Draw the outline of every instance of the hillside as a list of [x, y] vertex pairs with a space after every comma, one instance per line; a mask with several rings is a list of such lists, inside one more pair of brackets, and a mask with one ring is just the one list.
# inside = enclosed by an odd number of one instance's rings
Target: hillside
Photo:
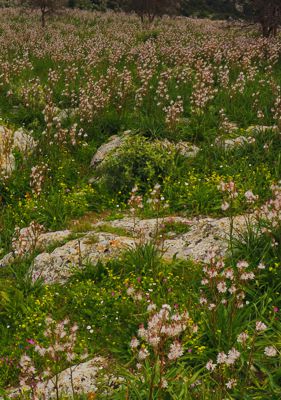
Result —
[[46, 29], [42, 29], [38, 13], [11, 8], [0, 9], [0, 309], [0, 395], [5, 399], [119, 399], [168, 400], [279, 399], [281, 394], [280, 371], [280, 306], [281, 148], [280, 37], [264, 39], [254, 25], [246, 29], [220, 21], [180, 17], [156, 19], [151, 26], [143, 25], [136, 16], [112, 12], [102, 13], [68, 9], [47, 19]]

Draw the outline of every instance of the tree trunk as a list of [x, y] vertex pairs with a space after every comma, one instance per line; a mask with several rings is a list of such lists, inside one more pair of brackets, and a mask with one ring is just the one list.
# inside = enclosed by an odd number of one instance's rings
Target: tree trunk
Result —
[[268, 38], [270, 35], [270, 28], [267, 24], [263, 23], [262, 24], [262, 31], [263, 37]]
[[46, 24], [46, 17], [45, 19], [46, 12], [45, 8], [42, 7], [41, 10], [41, 24], [42, 28], [45, 28]]

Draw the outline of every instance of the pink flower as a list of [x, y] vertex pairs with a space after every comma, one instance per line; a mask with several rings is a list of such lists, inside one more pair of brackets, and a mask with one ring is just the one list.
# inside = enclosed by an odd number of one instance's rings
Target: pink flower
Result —
[[210, 371], [214, 371], [216, 367], [217, 364], [214, 364], [212, 360], [208, 361], [206, 365], [206, 369]]
[[261, 321], [257, 321], [256, 324], [256, 331], [265, 331], [267, 328], [267, 326], [263, 323]]
[[168, 354], [168, 358], [171, 360], [175, 360], [183, 355], [184, 351], [182, 345], [177, 341], [176, 341], [170, 346], [170, 350]]
[[248, 202], [251, 203], [256, 202], [254, 201], [258, 200], [258, 196], [253, 194], [253, 192], [249, 190], [245, 192], [245, 197]]
[[221, 207], [222, 211], [224, 211], [228, 210], [230, 206], [229, 203], [225, 202], [223, 203], [222, 203]]
[[134, 339], [133, 337], [130, 343], [130, 347], [133, 349], [138, 347], [140, 343], [138, 339], [134, 337]]
[[236, 379], [231, 379], [226, 383], [226, 387], [229, 389], [232, 389], [236, 384], [237, 383]]
[[269, 347], [265, 347], [264, 352], [265, 355], [269, 357], [275, 357], [277, 355], [277, 351], [275, 347], [271, 346], [267, 346]]
[[145, 348], [141, 348], [138, 354], [138, 356], [139, 360], [143, 360], [147, 358], [149, 355], [149, 353], [147, 349]]
[[237, 342], [244, 344], [245, 344], [247, 340], [249, 337], [249, 335], [247, 333], [243, 332], [242, 333], [238, 335], [237, 340]]
[[227, 290], [227, 286], [225, 282], [221, 282], [217, 284], [217, 290], [221, 293], [225, 293]]

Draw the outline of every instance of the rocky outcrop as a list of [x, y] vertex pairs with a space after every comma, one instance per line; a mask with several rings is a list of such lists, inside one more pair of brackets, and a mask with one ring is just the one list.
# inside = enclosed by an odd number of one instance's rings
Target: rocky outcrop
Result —
[[[59, 242], [61, 242], [67, 239], [71, 233], [68, 229], [63, 231], [49, 232], [40, 234], [36, 242], [36, 250], [42, 251], [48, 247], [53, 245]], [[20, 235], [25, 236], [26, 240], [25, 247], [26, 253], [29, 253], [34, 250], [33, 247], [33, 238], [29, 242], [28, 234], [24, 235], [28, 230], [28, 228], [22, 228], [20, 231]], [[13, 252], [10, 252], [3, 257], [0, 261], [0, 267], [4, 267], [9, 265], [15, 260], [15, 256]]]
[[243, 145], [247, 143], [248, 143], [248, 138], [244, 136], [238, 136], [238, 137], [231, 139], [223, 139], [219, 138], [216, 140], [216, 144], [219, 146], [223, 147], [225, 150], [229, 150]]
[[[154, 238], [156, 229], [160, 230], [163, 225], [167, 222], [181, 223], [189, 226], [186, 233], [171, 236], [166, 233], [160, 240], [164, 258], [171, 259], [175, 257], [183, 259], [192, 259], [198, 261], [204, 261], [210, 249], [216, 249], [218, 254], [225, 255], [228, 248], [228, 241], [230, 229], [230, 223], [228, 218], [222, 218], [218, 219], [210, 218], [196, 218], [192, 220], [180, 217], [169, 217], [161, 220], [151, 219], [142, 220], [128, 217], [123, 219], [112, 221], [106, 224], [117, 232], [121, 229], [128, 232], [128, 236], [122, 236], [118, 234], [102, 232], [104, 222], [101, 221], [93, 225], [93, 231], [84, 233], [82, 237], [69, 241], [63, 245], [58, 247], [50, 253], [44, 252], [38, 255], [34, 260], [32, 267], [32, 275], [34, 280], [41, 278], [48, 284], [57, 282], [64, 283], [73, 273], [74, 269], [78, 268], [82, 269], [87, 261], [95, 265], [99, 261], [106, 261], [115, 257], [123, 251], [134, 246], [140, 242], [150, 241]], [[243, 230], [246, 224], [246, 220], [244, 216], [239, 216], [234, 219], [234, 233]], [[101, 232], [96, 232], [97, 228]]]
[[[164, 258], [169, 259], [175, 257], [183, 259], [192, 259], [198, 261], [204, 261], [210, 250], [215, 249], [222, 257], [227, 253], [230, 228], [229, 218], [197, 218], [189, 219], [177, 216], [160, 219], [135, 219], [131, 217], [127, 217], [109, 222], [100, 221], [92, 224], [92, 231], [78, 234], [78, 237], [71, 239], [70, 231], [51, 232], [40, 235], [37, 244], [37, 249], [46, 249], [36, 256], [31, 266], [32, 277], [34, 281], [41, 278], [48, 284], [57, 283], [64, 283], [73, 274], [74, 270], [83, 269], [86, 263], [96, 264], [100, 261], [107, 261], [117, 256], [126, 249], [135, 247], [138, 243], [144, 243], [155, 239], [155, 233], [158, 232], [157, 242], [161, 242], [160, 248]], [[160, 238], [161, 229], [168, 224], [183, 224], [187, 227], [184, 233], [170, 235], [166, 229]], [[234, 235], [245, 228], [248, 216], [236, 216], [234, 220]], [[0, 262], [0, 266], [5, 266], [13, 261], [13, 254], [9, 253]], [[56, 248], [48, 252], [45, 247], [58, 243]]]
[[[97, 384], [100, 379], [99, 375], [104, 375], [104, 371], [108, 365], [108, 361], [102, 357], [96, 357], [88, 361], [77, 365], [76, 365], [61, 372], [58, 376], [58, 387], [60, 396], [70, 396], [82, 394], [88, 394], [88, 395], [96, 393], [97, 389]], [[44, 399], [49, 400], [56, 398], [55, 378], [54, 378], [38, 385], [37, 392], [38, 396], [44, 396]], [[18, 389], [9, 391], [8, 397], [11, 398], [21, 398], [21, 391]], [[117, 379], [112, 376], [106, 375], [107, 380], [106, 384], [110, 384], [110, 381]], [[103, 376], [103, 381], [106, 378]]]
[[246, 132], [251, 133], [255, 133], [260, 132], [264, 133], [268, 131], [278, 132], [279, 131], [278, 126], [274, 125], [270, 126], [256, 125], [252, 125], [247, 128]]
[[125, 237], [107, 233], [97, 233], [93, 231], [80, 238], [72, 240], [62, 246], [58, 247], [50, 253], [44, 252], [36, 257], [32, 265], [32, 277], [34, 281], [41, 278], [48, 284], [58, 282], [63, 283], [72, 275], [75, 268], [83, 268], [83, 265], [87, 262], [94, 264], [101, 260], [107, 260], [115, 256], [128, 247], [135, 245], [135, 241], [131, 238]]
[[[168, 237], [163, 240], [164, 257], [171, 258], [175, 256], [179, 258], [186, 259], [190, 258], [197, 261], [203, 261], [206, 257], [210, 249], [216, 249], [218, 254], [225, 255], [228, 247], [228, 242], [230, 230], [230, 223], [229, 218], [222, 218], [218, 219], [212, 218], [194, 218], [192, 220], [180, 217], [171, 217], [160, 220], [160, 224], [166, 221], [188, 224], [189, 228], [188, 232], [183, 234], [178, 235], [171, 239]], [[128, 217], [123, 219], [110, 222], [112, 226], [125, 229], [132, 232], [137, 232], [138, 235], [142, 236], [148, 240], [153, 236], [157, 222], [155, 219], [134, 221]], [[238, 216], [234, 218], [234, 234], [243, 230], [246, 225], [246, 216]]]
[[216, 145], [222, 147], [226, 150], [230, 150], [234, 148], [242, 146], [246, 144], [251, 144], [255, 142], [255, 138], [251, 135], [259, 133], [264, 133], [268, 131], [278, 132], [278, 127], [276, 126], [266, 126], [256, 125], [254, 126], [250, 126], [246, 129], [245, 133], [246, 131], [247, 136], [243, 136], [243, 135], [231, 138], [218, 137], [215, 142]]
[[[118, 152], [126, 142], [131, 132], [126, 130], [121, 136], [115, 135], [110, 137], [108, 142], [99, 147], [99, 148], [93, 157], [91, 163], [91, 167], [95, 168], [108, 160], [110, 156], [116, 157], [118, 156]], [[164, 151], [169, 151], [173, 150], [179, 152], [183, 156], [187, 158], [192, 158], [196, 156], [201, 149], [189, 142], [182, 141], [175, 143], [173, 143], [166, 139], [162, 140], [156, 140], [150, 143], [153, 144], [161, 145]]]
[[124, 144], [128, 136], [127, 133], [124, 134], [120, 136], [116, 135], [110, 137], [107, 143], [105, 143], [99, 147], [99, 148], [93, 157], [91, 163], [91, 167], [96, 167], [106, 160], [107, 160], [108, 157], [114, 153], [116, 154], [117, 150]]
[[36, 143], [32, 136], [24, 132], [22, 128], [14, 132], [9, 128], [4, 126], [0, 126], [0, 171], [5, 177], [9, 177], [15, 169], [15, 158], [13, 152], [16, 149], [26, 156], [36, 147]]

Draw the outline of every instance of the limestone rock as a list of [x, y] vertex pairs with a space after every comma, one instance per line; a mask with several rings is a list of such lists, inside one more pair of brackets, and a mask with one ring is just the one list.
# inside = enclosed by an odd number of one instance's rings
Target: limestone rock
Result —
[[[97, 382], [99, 379], [99, 375], [101, 375], [107, 366], [108, 361], [102, 357], [96, 357], [91, 360], [77, 365], [67, 369], [58, 374], [58, 386], [60, 395], [73, 396], [73, 388], [76, 395], [79, 394], [86, 394], [95, 393], [97, 388]], [[47, 400], [55, 399], [56, 397], [54, 378], [38, 385], [38, 395], [42, 395]], [[17, 398], [21, 396], [20, 389], [16, 389], [9, 392], [9, 398]]]
[[40, 278], [44, 279], [44, 282], [49, 284], [57, 282], [63, 283], [72, 275], [74, 268], [83, 268], [83, 263], [88, 262], [95, 264], [100, 260], [106, 260], [117, 255], [126, 248], [134, 246], [135, 242], [132, 238], [122, 237], [113, 234], [89, 232], [82, 238], [72, 240], [57, 248], [52, 252], [50, 254], [45, 252], [37, 256], [34, 260], [32, 267], [32, 277], [34, 281]]
[[0, 171], [5, 177], [9, 177], [15, 169], [15, 158], [13, 154], [13, 150], [17, 149], [25, 155], [27, 155], [33, 150], [36, 145], [35, 141], [31, 136], [24, 132], [22, 128], [14, 132], [10, 129], [4, 126], [0, 126]]
[[246, 131], [249, 133], [261, 132], [264, 133], [269, 130], [271, 130], [275, 132], [278, 132], [279, 130], [277, 126], [275, 125], [271, 126], [253, 125], [251, 126], [249, 126]]
[[154, 142], [160, 143], [166, 151], [167, 150], [174, 150], [178, 151], [181, 155], [187, 158], [192, 158], [196, 157], [196, 156], [200, 150], [200, 148], [196, 146], [189, 142], [182, 141], [175, 143], [168, 141], [170, 140], [165, 139], [161, 141], [159, 140]]
[[227, 150], [233, 149], [233, 148], [241, 146], [247, 143], [248, 143], [248, 138], [244, 136], [238, 136], [238, 137], [231, 139], [223, 139], [219, 138], [215, 141], [217, 145], [222, 147]]
[[92, 167], [96, 167], [100, 164], [107, 159], [108, 156], [115, 152], [124, 144], [127, 137], [127, 134], [123, 134], [122, 136], [115, 135], [110, 137], [107, 143], [101, 145], [97, 151], [92, 159], [91, 164]]
[[[56, 243], [64, 240], [69, 236], [71, 232], [68, 230], [63, 230], [65, 231], [50, 232], [44, 233], [40, 235], [39, 236], [36, 245], [36, 249], [43, 251], [46, 247]], [[0, 260], [0, 267], [5, 267], [9, 265], [15, 260], [15, 256], [13, 252], [11, 252], [7, 254]], [[32, 247], [32, 243], [28, 244], [28, 242], [26, 247], [27, 253], [30, 251]], [[24, 228], [22, 229], [21, 229], [20, 233], [24, 235], [28, 228]]]
[[[197, 261], [204, 261], [210, 249], [216, 248], [217, 252], [222, 256], [226, 254], [228, 246], [227, 239], [229, 238], [230, 226], [229, 218], [222, 218], [218, 219], [212, 218], [195, 218], [191, 220], [180, 217], [173, 217], [171, 218], [165, 218], [159, 223], [172, 219], [176, 222], [188, 224], [190, 228], [188, 232], [177, 236], [172, 239], [169, 238], [164, 240], [163, 247], [165, 251], [164, 257], [169, 258], [176, 256], [183, 259], [191, 258]], [[137, 232], [147, 240], [151, 238], [156, 227], [157, 220], [153, 219], [145, 220], [138, 220], [134, 221], [128, 217], [123, 219], [110, 222], [112, 226], [122, 228], [132, 232]], [[238, 216], [234, 218], [234, 235], [243, 230], [246, 226], [246, 220], [245, 216]]]
[[[95, 168], [100, 165], [104, 162], [111, 156], [118, 157], [118, 151], [125, 144], [129, 134], [130, 134], [130, 131], [125, 131], [121, 136], [115, 135], [110, 137], [107, 143], [101, 145], [93, 157], [91, 162], [91, 166]], [[166, 139], [162, 140], [156, 140], [150, 144], [159, 144], [167, 151], [172, 150], [176, 150], [182, 155], [187, 158], [191, 158], [196, 156], [200, 150], [200, 148], [188, 142], [181, 141], [177, 143], [173, 143]]]
[[34, 149], [36, 145], [36, 142], [31, 135], [26, 134], [22, 128], [21, 128], [16, 131], [15, 131], [13, 135], [14, 143], [14, 148], [16, 148], [21, 152], [25, 154], [29, 153], [30, 152]]

